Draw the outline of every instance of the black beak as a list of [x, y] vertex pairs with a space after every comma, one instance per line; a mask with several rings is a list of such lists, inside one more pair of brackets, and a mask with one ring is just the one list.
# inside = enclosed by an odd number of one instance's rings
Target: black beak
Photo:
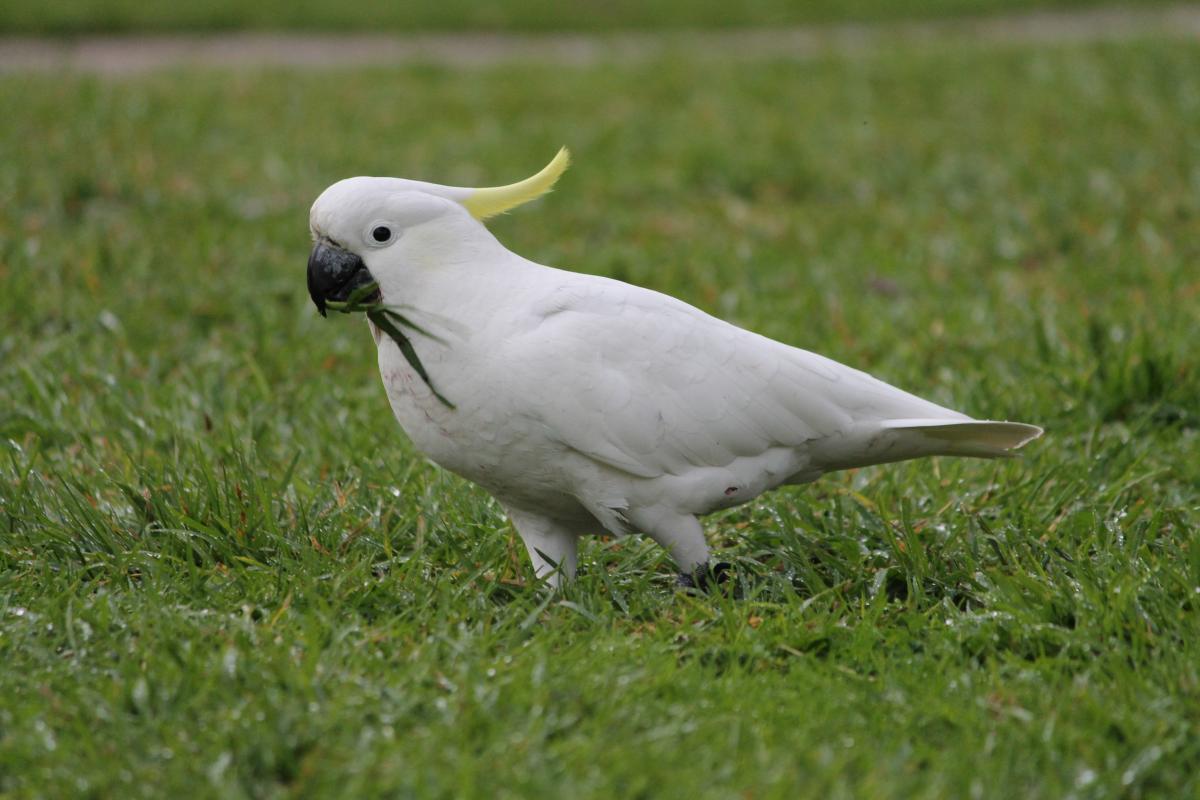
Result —
[[356, 289], [375, 281], [372, 276], [358, 256], [325, 239], [319, 239], [314, 246], [308, 262], [307, 279], [309, 293], [319, 312], [325, 317], [327, 301], [346, 301]]

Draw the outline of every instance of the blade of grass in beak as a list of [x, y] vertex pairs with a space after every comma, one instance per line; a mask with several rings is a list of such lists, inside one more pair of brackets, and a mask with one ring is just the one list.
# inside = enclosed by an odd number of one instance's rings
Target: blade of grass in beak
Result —
[[448, 400], [434, 387], [430, 378], [409, 339], [391, 320], [388, 316], [400, 316], [386, 309], [366, 311], [368, 318], [395, 341], [408, 363], [424, 381], [435, 397], [448, 408], [455, 409], [455, 405]]
[[378, 284], [373, 281], [355, 289], [345, 301], [327, 301], [327, 307], [343, 313], [351, 313], [359, 311], [369, 311], [379, 306], [379, 304], [363, 304], [362, 300], [378, 290]]
[[367, 304], [360, 302], [366, 297], [375, 292], [378, 287], [378, 283], [373, 282], [355, 290], [345, 301], [327, 301], [327, 307], [342, 313], [370, 312], [385, 312], [399, 324], [411, 329], [436, 342], [445, 344], [445, 340], [438, 336], [426, 330], [396, 310], [380, 302]]
[[397, 344], [409, 365], [415, 370], [438, 400], [451, 409], [456, 409], [433, 385], [409, 338], [397, 327], [396, 323], [412, 329], [429, 338], [439, 342], [443, 340], [420, 327], [403, 315], [389, 308], [382, 303], [362, 303], [363, 299], [376, 292], [379, 286], [375, 281], [355, 289], [345, 301], [329, 301], [326, 306], [342, 313], [365, 312], [368, 318]]

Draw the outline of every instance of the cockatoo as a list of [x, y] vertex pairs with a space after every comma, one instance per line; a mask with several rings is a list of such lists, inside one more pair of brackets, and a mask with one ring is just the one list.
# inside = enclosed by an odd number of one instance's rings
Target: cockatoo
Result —
[[808, 483], [831, 471], [934, 455], [1002, 457], [1042, 434], [1041, 428], [1024, 423], [977, 420], [915, 396], [833, 360], [748, 332], [667, 295], [619, 281], [540, 265], [510, 252], [482, 222], [549, 192], [570, 161], [565, 148], [538, 174], [509, 186], [476, 189], [385, 177], [354, 177], [334, 183], [317, 198], [309, 214], [313, 241], [307, 275], [309, 292], [319, 311], [375, 285], [372, 300], [402, 312], [419, 329], [410, 340], [430, 380], [421, 377], [393, 339], [371, 322], [384, 387], [394, 415], [417, 449], [431, 460], [485, 488], [503, 505], [528, 552], [536, 575], [555, 587], [576, 573], [578, 537], [598, 533], [648, 535], [670, 553], [686, 586], [707, 576], [710, 553], [699, 517], [744, 503], [780, 485]]

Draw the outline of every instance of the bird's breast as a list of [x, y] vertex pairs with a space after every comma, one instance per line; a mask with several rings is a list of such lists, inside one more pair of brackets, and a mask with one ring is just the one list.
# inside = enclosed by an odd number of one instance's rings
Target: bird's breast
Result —
[[502, 388], [489, 382], [487, 370], [472, 368], [469, 357], [461, 362], [434, 356], [423, 362], [435, 387], [456, 407], [450, 408], [440, 401], [394, 345], [381, 343], [379, 363], [381, 376], [394, 416], [418, 451], [439, 465], [483, 486], [503, 501], [553, 502], [570, 488], [561, 471], [554, 466], [564, 463], [563, 446], [546, 435], [544, 430], [513, 410]]

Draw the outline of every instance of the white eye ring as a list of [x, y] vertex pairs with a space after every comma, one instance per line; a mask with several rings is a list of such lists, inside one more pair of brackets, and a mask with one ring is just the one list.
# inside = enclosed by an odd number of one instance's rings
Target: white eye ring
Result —
[[397, 237], [397, 227], [393, 223], [382, 221], [376, 221], [367, 227], [364, 237], [364, 239], [369, 246], [378, 247], [383, 247], [393, 242]]

